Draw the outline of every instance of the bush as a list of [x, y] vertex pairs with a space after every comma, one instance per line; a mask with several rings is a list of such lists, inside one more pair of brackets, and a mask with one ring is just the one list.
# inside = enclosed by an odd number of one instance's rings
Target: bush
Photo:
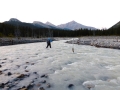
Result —
[[9, 37], [13, 37], [15, 36], [11, 33], [7, 36]]
[[0, 35], [0, 37], [3, 37], [4, 36], [1, 32]]

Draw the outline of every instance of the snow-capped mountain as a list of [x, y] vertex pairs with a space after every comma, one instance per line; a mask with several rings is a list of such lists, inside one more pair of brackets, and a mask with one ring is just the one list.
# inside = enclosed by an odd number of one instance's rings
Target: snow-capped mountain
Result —
[[70, 21], [72, 22], [69, 22], [65, 24], [58, 25], [58, 27], [63, 28], [67, 28], [73, 30], [78, 29], [82, 29], [80, 28], [85, 29], [96, 29], [96, 28], [88, 26], [83, 25], [78, 23], [74, 21]]

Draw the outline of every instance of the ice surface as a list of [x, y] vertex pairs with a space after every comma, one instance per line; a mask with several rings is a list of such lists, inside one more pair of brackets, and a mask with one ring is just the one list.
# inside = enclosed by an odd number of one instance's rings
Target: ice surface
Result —
[[[102, 48], [97, 48], [92, 46], [80, 45], [64, 43], [67, 40], [63, 40], [59, 41], [56, 41], [52, 42], [52, 48], [47, 48], [46, 50], [46, 42], [36, 43], [25, 44], [9, 46], [4, 46], [0, 47], [0, 65], [2, 65], [2, 67], [0, 67], [0, 71], [2, 71], [2, 73], [0, 76], [0, 84], [2, 83], [6, 83], [10, 84], [9, 87], [11, 86], [10, 90], [15, 90], [19, 88], [26, 87], [29, 85], [33, 85], [31, 89], [28, 90], [32, 90], [33, 87], [36, 90], [40, 87], [44, 87], [45, 89], [46, 90], [89, 90], [87, 85], [91, 84], [95, 87], [91, 87], [91, 89], [90, 90], [120, 90], [120, 55], [119, 50], [114, 49]], [[17, 77], [21, 74], [24, 74], [23, 78], [18, 79]], [[8, 72], [12, 72], [12, 75], [8, 76]], [[72, 49], [74, 47], [75, 52], [73, 54]], [[47, 87], [47, 83], [51, 85], [51, 87]], [[4, 88], [0, 88], [0, 90], [5, 90], [6, 86]], [[74, 86], [68, 87], [71, 83]]]

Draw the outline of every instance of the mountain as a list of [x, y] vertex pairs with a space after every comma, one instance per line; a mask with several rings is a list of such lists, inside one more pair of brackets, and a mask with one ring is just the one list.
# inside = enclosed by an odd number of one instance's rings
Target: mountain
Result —
[[51, 27], [43, 23], [38, 21], [34, 21], [33, 24], [33, 25], [38, 27], [41, 28], [51, 28]]
[[60, 29], [63, 30], [61, 29], [66, 30], [70, 30], [67, 28], [61, 28], [49, 22], [47, 22], [44, 24], [51, 26], [56, 29]]
[[120, 26], [120, 21], [111, 27], [109, 28], [119, 28]]
[[21, 26], [33, 28], [33, 29], [38, 28], [43, 28], [52, 29], [65, 30], [69, 30], [82, 29], [80, 28], [85, 29], [93, 29], [91, 30], [95, 29], [96, 29], [96, 28], [88, 26], [83, 25], [78, 23], [74, 21], [69, 22], [65, 24], [62, 24], [57, 26], [49, 22], [43, 23], [39, 21], [35, 21], [32, 23], [21, 22], [21, 21], [15, 18], [12, 18], [8, 21], [3, 22], [9, 24], [16, 26]]
[[33, 24], [34, 26], [47, 28], [52, 29], [62, 29], [58, 27], [49, 22], [43, 23], [38, 21], [34, 21]]
[[[8, 21], [3, 22], [9, 24], [16, 26], [18, 26], [29, 27], [34, 29], [38, 28], [42, 28], [53, 29], [63, 30], [63, 29], [56, 26], [49, 22], [45, 23], [39, 22], [40, 21], [35, 21], [32, 23], [21, 22], [21, 21], [15, 18], [12, 18]], [[66, 30], [68, 30], [67, 28]]]
[[16, 26], [20, 26], [33, 28], [38, 28], [36, 27], [31, 23], [22, 22], [19, 20], [15, 18], [11, 18], [9, 21], [5, 21], [4, 23], [9, 24]]
[[55, 27], [57, 27], [55, 25], [49, 22], [44, 23], [47, 25], [49, 25]]
[[93, 30], [94, 29], [95, 31], [96, 28], [88, 26], [83, 25], [78, 23], [74, 21], [70, 21], [72, 22], [69, 22], [65, 24], [58, 25], [58, 27], [63, 28], [67, 28], [71, 30], [79, 29], [83, 28], [81, 29], [92, 29]]
[[8, 21], [13, 22], [21, 22], [21, 21], [15, 18], [12, 18]]
[[56, 29], [60, 29], [62, 28], [57, 28], [43, 23], [38, 21], [35, 21], [32, 23], [21, 22], [21, 21], [15, 18], [12, 18], [8, 21], [3, 22], [9, 24], [16, 26], [20, 26], [33, 28], [34, 29], [39, 28], [43, 28]]

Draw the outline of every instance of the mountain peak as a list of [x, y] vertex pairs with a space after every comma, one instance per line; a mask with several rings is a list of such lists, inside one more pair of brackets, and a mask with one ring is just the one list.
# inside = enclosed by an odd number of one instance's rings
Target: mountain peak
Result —
[[45, 24], [52, 26], [53, 26], [57, 27], [55, 25], [47, 21]]
[[35, 21], [34, 20], [33, 25], [40, 27], [42, 27], [51, 28], [49, 26], [39, 21]]
[[50, 24], [48, 23], [52, 24], [51, 23], [47, 21], [46, 24]]
[[73, 20], [73, 21], [68, 22], [67, 24], [79, 24], [79, 23]]
[[37, 21], [33, 21], [33, 23], [40, 24], [43, 22]]
[[15, 18], [12, 18], [8, 21], [17, 22], [21, 22], [21, 21]]
[[72, 20], [71, 22], [78, 23], [76, 21]]
[[74, 21], [71, 21], [65, 24], [58, 25], [58, 27], [63, 28], [67, 28], [73, 30], [78, 29], [82, 29], [80, 28], [85, 29], [96, 29], [96, 28], [88, 26], [86, 26], [76, 22], [77, 21], [72, 20]]

